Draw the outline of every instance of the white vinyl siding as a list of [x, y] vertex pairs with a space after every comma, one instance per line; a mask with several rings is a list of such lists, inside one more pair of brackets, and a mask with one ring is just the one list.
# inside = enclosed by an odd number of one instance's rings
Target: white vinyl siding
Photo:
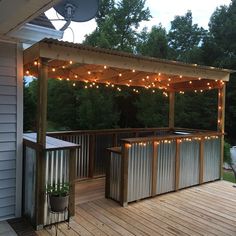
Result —
[[16, 216], [16, 173], [17, 153], [16, 149], [17, 143], [17, 68], [17, 45], [15, 44], [0, 42], [0, 220], [11, 218]]

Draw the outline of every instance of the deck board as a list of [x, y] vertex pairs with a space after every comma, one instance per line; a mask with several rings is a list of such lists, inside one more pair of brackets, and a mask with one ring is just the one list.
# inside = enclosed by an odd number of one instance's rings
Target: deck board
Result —
[[[217, 181], [170, 193], [147, 199], [129, 204], [128, 207], [124, 208], [114, 201], [109, 199], [104, 199], [104, 179], [98, 179], [91, 181], [84, 181], [76, 184], [76, 215], [71, 223], [71, 228], [69, 231], [66, 224], [59, 224], [59, 235], [83, 236], [100, 235], [123, 235], [128, 236], [135, 235], [139, 236], [146, 235], [168, 235], [183, 235], [200, 236], [198, 235], [236, 236], [236, 188], [231, 187], [234, 184], [224, 181]], [[36, 233], [41, 236], [55, 235], [55, 229], [47, 228]]]

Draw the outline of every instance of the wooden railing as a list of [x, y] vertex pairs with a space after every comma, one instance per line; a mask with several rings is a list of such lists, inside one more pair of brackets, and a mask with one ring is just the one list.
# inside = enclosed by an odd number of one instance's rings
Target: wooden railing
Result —
[[80, 179], [92, 178], [94, 177], [105, 176], [106, 169], [106, 165], [109, 155], [106, 149], [107, 148], [121, 145], [121, 140], [127, 138], [140, 137], [157, 136], [171, 133], [172, 131], [168, 128], [137, 128], [133, 129], [118, 129], [96, 130], [81, 130], [77, 131], [55, 132], [51, 132], [46, 135], [66, 141], [78, 144], [80, 145], [80, 149], [77, 150], [76, 155], [77, 178]]
[[79, 149], [76, 152], [76, 166], [77, 178], [78, 180], [96, 177], [105, 176], [107, 162], [109, 155], [106, 149], [110, 147], [119, 146], [121, 145], [121, 139], [142, 137], [159, 136], [167, 135], [179, 130], [193, 133], [196, 132], [208, 132], [203, 130], [180, 128], [170, 129], [165, 127], [163, 128], [135, 128], [117, 129], [95, 130], [83, 130], [73, 131], [53, 132], [49, 132], [47, 135], [66, 141], [81, 145]]

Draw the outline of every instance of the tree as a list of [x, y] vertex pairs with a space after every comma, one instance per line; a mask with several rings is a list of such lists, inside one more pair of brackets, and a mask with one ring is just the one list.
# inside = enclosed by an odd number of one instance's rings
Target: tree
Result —
[[96, 129], [115, 128], [119, 119], [119, 114], [116, 110], [114, 104], [114, 98], [111, 90], [107, 90], [100, 88], [99, 89], [93, 88], [88, 89], [81, 89], [77, 91], [77, 99], [79, 104], [77, 111], [77, 121], [80, 128], [92, 130]]
[[148, 8], [145, 8], [145, 0], [121, 0], [116, 4], [112, 1], [106, 0], [101, 2], [101, 9], [96, 19], [97, 27], [94, 32], [87, 36], [84, 42], [86, 44], [107, 48], [114, 49], [122, 50], [123, 51], [134, 52], [139, 34], [136, 31], [141, 21], [148, 20], [150, 19], [150, 12]]
[[137, 120], [140, 122], [141, 126], [148, 127], [160, 127], [167, 126], [168, 124], [168, 100], [165, 99], [161, 92], [152, 93], [150, 90], [143, 90], [139, 95], [135, 103], [135, 104], [137, 108]]
[[[210, 19], [209, 26], [209, 32], [207, 37], [204, 41], [202, 46], [203, 56], [203, 60], [205, 64], [220, 67], [236, 69], [236, 5], [236, 0], [232, 0], [231, 4], [227, 7], [228, 6], [222, 6], [216, 9], [212, 15]], [[236, 125], [236, 76], [231, 74], [231, 79], [227, 86], [226, 109], [226, 131], [231, 142], [236, 139], [236, 133], [235, 135]]]
[[[234, 163], [231, 157], [230, 151], [231, 145], [229, 143], [225, 142], [224, 143], [224, 162], [228, 164], [231, 168], [234, 174], [235, 182], [236, 184], [236, 163]], [[235, 185], [234, 187], [236, 187]]]
[[167, 58], [168, 50], [168, 41], [166, 31], [161, 25], [157, 26], [153, 26], [150, 32], [148, 32], [146, 28], [144, 28], [140, 35], [140, 39], [138, 44], [137, 47], [137, 52], [143, 55], [148, 56], [160, 58]]
[[189, 11], [184, 15], [186, 16], [176, 16], [174, 20], [172, 21], [171, 22], [171, 28], [168, 34], [168, 38], [170, 49], [170, 53], [169, 57], [172, 59], [183, 61], [188, 63], [193, 62], [198, 63], [200, 58], [201, 53], [199, 48], [206, 33], [206, 32], [202, 27], [198, 27], [198, 25], [197, 24], [193, 24], [192, 19], [192, 15], [191, 11]]

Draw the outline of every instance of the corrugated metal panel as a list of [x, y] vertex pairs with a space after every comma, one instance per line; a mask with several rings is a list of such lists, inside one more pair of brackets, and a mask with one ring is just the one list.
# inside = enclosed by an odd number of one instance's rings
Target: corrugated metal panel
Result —
[[152, 142], [146, 142], [145, 145], [137, 143], [132, 144], [130, 148], [129, 147], [128, 174], [128, 202], [132, 202], [132, 201], [144, 198], [151, 196], [151, 185], [152, 167], [151, 169], [152, 164], [153, 148]]
[[16, 136], [16, 96], [16, 88], [17, 84], [16, 79], [16, 45], [7, 43], [0, 42], [0, 220], [12, 217], [15, 215], [16, 177], [16, 142], [15, 144]]
[[157, 171], [158, 171], [157, 176], [157, 184], [156, 188], [157, 190], [156, 194], [159, 194], [169, 192], [174, 190], [175, 186], [175, 161], [176, 149], [176, 145], [175, 141], [170, 141], [170, 143], [166, 143], [162, 140], [158, 146], [158, 161], [157, 159], [158, 164]]
[[78, 144], [80, 145], [80, 147], [76, 152], [76, 158], [77, 174], [77, 178], [79, 179], [88, 178], [89, 166], [89, 135], [87, 134], [76, 134], [72, 135], [60, 136], [56, 136], [54, 137], [65, 141], [66, 141]]
[[120, 201], [120, 193], [121, 175], [121, 155], [116, 153], [111, 152], [113, 153], [109, 154], [111, 155], [111, 160], [110, 177], [110, 197], [115, 200], [118, 201]]
[[205, 182], [215, 180], [220, 178], [220, 158], [221, 142], [220, 138], [216, 139], [204, 140], [204, 170], [203, 181]]
[[36, 188], [35, 190], [36, 184], [36, 154], [35, 150], [28, 147], [26, 147], [24, 159], [24, 179], [28, 181], [24, 181], [24, 187], [23, 196], [24, 201], [23, 208], [24, 215], [26, 215], [32, 222], [34, 225], [35, 215], [35, 200]]
[[199, 184], [199, 141], [193, 140], [191, 141], [183, 141], [180, 145], [180, 171], [179, 188], [183, 188], [198, 184]]
[[106, 163], [109, 157], [109, 153], [107, 152], [106, 148], [114, 146], [113, 145], [113, 135], [111, 134], [103, 134], [101, 135], [96, 135], [96, 139], [94, 163], [94, 176], [99, 175], [105, 175], [106, 167]]
[[[58, 184], [62, 183], [69, 182], [69, 150], [57, 150], [55, 151], [47, 151], [46, 156], [46, 164], [45, 179], [46, 183], [45, 184], [45, 189], [48, 184], [54, 184], [52, 183]], [[45, 196], [44, 213], [45, 211], [44, 220], [44, 225], [46, 225], [63, 220], [65, 220], [64, 217], [67, 217], [67, 213], [66, 215], [62, 214], [58, 214], [60, 215], [50, 213], [48, 206], [48, 200], [47, 196]]]

